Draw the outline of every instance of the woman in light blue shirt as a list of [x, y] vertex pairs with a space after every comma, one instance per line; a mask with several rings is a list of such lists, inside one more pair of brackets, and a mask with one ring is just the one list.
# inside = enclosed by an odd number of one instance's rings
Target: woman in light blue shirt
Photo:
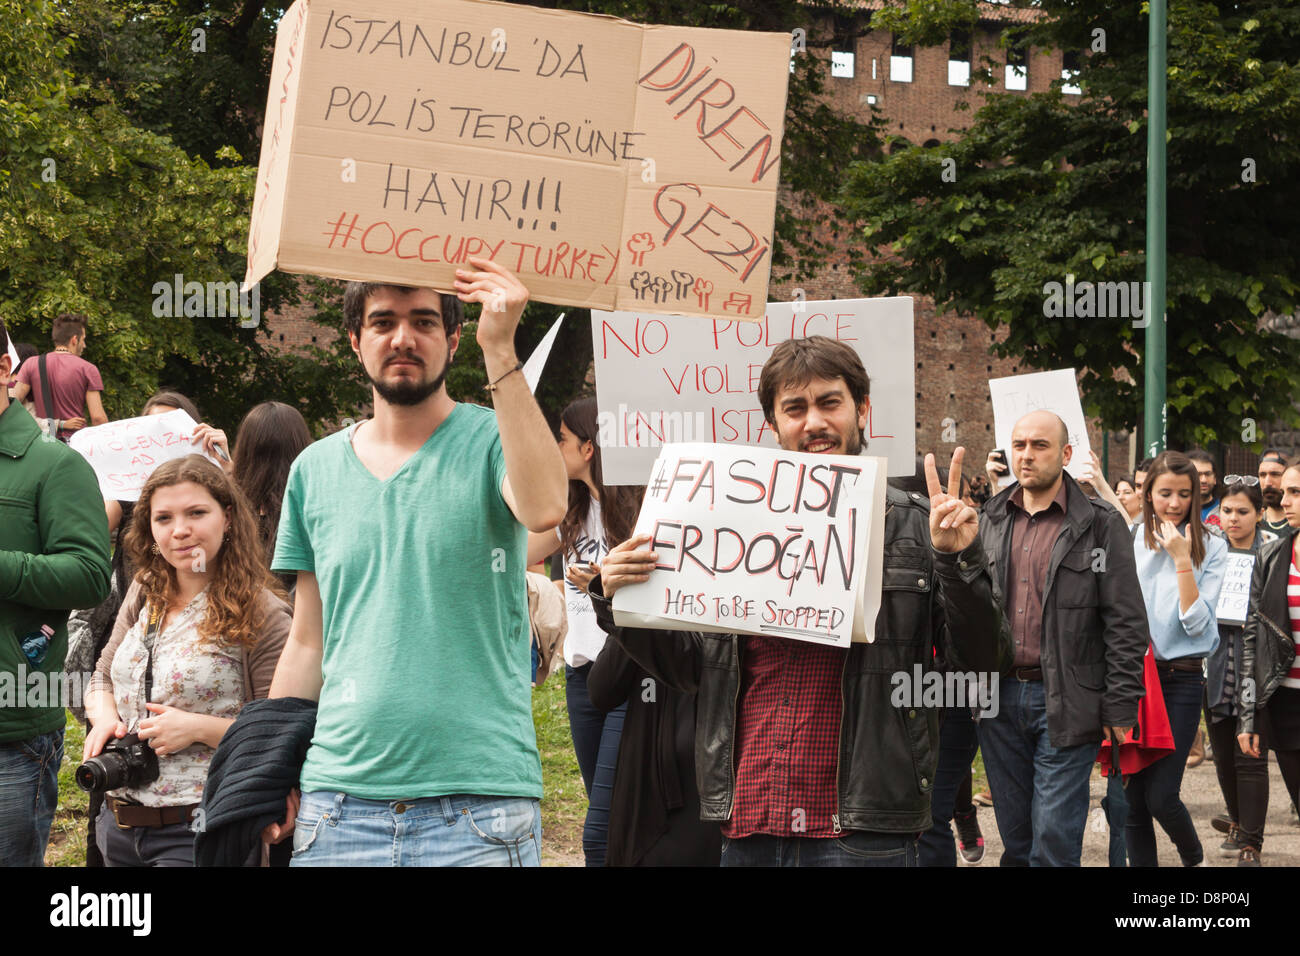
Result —
[[1184, 866], [1201, 865], [1204, 852], [1189, 814], [1179, 794], [1188, 754], [1199, 725], [1203, 692], [1205, 658], [1217, 648], [1219, 635], [1215, 611], [1226, 565], [1227, 545], [1222, 539], [1206, 533], [1200, 521], [1199, 478], [1194, 465], [1184, 454], [1170, 451], [1155, 457], [1143, 488], [1143, 521], [1133, 537], [1137, 570], [1141, 584], [1160, 683], [1176, 749], [1131, 777], [1126, 793], [1130, 807], [1126, 828], [1126, 845], [1131, 866], [1158, 866], [1153, 819], [1159, 822], [1177, 848]]

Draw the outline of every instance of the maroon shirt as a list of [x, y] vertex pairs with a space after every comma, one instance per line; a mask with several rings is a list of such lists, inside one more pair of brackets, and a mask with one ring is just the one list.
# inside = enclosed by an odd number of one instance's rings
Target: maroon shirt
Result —
[[788, 639], [748, 636], [741, 638], [741, 674], [733, 757], [737, 774], [731, 819], [722, 825], [722, 836], [735, 839], [761, 833], [775, 836], [835, 837], [838, 761], [837, 756], [842, 708], [842, 677], [848, 650]]
[[1013, 641], [1015, 667], [1040, 667], [1044, 591], [1051, 554], [1064, 522], [1067, 507], [1066, 486], [1063, 480], [1056, 496], [1046, 509], [1030, 516], [1024, 509], [1024, 488], [1018, 486], [1008, 500], [1014, 511], [1006, 587], [1006, 605]]
[[[19, 370], [17, 381], [28, 385], [31, 390], [27, 398], [34, 401], [38, 417], [64, 419], [85, 417], [86, 392], [103, 390], [102, 378], [96, 366], [69, 352], [47, 352], [46, 361], [52, 400], [55, 406], [53, 410], [45, 409], [42, 394], [38, 357], [34, 356], [25, 361]], [[74, 432], [61, 431], [61, 435], [70, 435]]]

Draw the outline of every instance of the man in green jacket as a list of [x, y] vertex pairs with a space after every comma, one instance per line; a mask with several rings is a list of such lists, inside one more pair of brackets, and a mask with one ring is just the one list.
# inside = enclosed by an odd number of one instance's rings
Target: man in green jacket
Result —
[[[62, 759], [65, 717], [63, 691], [70, 683], [62, 674], [67, 646], [67, 619], [71, 609], [91, 607], [106, 599], [110, 584], [109, 538], [102, 498], [94, 472], [83, 457], [60, 442], [46, 439], [33, 418], [19, 403], [10, 403], [6, 389], [0, 386], [0, 866], [41, 866], [57, 800], [57, 772]], [[4, 323], [0, 319], [0, 383], [6, 383], [13, 373]]]

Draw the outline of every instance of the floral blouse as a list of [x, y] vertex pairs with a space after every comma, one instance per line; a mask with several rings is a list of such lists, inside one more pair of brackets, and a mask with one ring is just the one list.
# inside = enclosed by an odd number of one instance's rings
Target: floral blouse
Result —
[[[154, 644], [152, 702], [203, 715], [235, 719], [244, 703], [241, 648], [234, 646], [220, 646], [198, 636], [197, 627], [206, 613], [206, 587], [156, 636]], [[159, 778], [144, 788], [110, 790], [111, 795], [152, 807], [179, 806], [201, 802], [209, 762], [216, 749], [198, 742], [177, 753], [159, 756]], [[137, 733], [140, 721], [154, 715], [143, 706], [147, 658], [143, 637], [149, 622], [147, 604], [126, 634], [111, 663], [111, 677], [118, 713], [130, 733]]]

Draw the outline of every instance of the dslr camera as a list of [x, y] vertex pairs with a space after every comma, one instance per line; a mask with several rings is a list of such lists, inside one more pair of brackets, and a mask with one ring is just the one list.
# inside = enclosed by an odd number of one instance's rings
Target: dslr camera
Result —
[[120, 738], [111, 738], [98, 756], [90, 758], [78, 766], [75, 771], [75, 779], [78, 786], [85, 792], [103, 792], [124, 787], [133, 789], [143, 787], [156, 780], [159, 775], [158, 757], [148, 743], [141, 740], [133, 733]]

